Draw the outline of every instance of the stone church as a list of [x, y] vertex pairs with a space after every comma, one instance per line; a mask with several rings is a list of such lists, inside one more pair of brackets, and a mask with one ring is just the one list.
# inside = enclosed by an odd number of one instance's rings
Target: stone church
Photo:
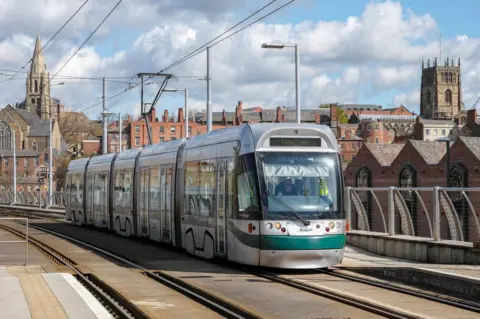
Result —
[[458, 63], [454, 63], [454, 60], [447, 58], [442, 65], [437, 62], [437, 58], [434, 58], [430, 66], [430, 59], [427, 60], [427, 66], [424, 65], [424, 61], [422, 61], [422, 68], [420, 98], [420, 114], [423, 119], [428, 120], [449, 120], [457, 122], [459, 124], [463, 124], [467, 118], [463, 108], [462, 97], [461, 66], [460, 59], [458, 59]]
[[[24, 101], [13, 106], [9, 104], [0, 110], [0, 190], [9, 189], [13, 186], [13, 150], [15, 141], [17, 176], [17, 190], [35, 190], [39, 188], [38, 177], [48, 172], [50, 120], [52, 120], [52, 148], [53, 159], [58, 158], [60, 154], [65, 148], [59, 127], [58, 119], [63, 107], [58, 99], [51, 99], [50, 80], [44, 56], [41, 50], [42, 46], [38, 33], [26, 83], [26, 92]], [[47, 183], [40, 187], [45, 188]]]

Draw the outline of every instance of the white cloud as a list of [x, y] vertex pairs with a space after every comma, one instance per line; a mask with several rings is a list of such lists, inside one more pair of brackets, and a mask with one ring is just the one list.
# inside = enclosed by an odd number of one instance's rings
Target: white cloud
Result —
[[[212, 100], [214, 110], [232, 110], [239, 99], [250, 105], [273, 107], [279, 105], [293, 106], [295, 102], [294, 63], [294, 49], [268, 50], [260, 48], [262, 43], [298, 43], [300, 48], [301, 101], [303, 107], [314, 107], [327, 102], [353, 103], [368, 97], [368, 103], [380, 104], [375, 98], [393, 89], [401, 92], [392, 98], [396, 103], [418, 110], [421, 67], [421, 60], [437, 55], [439, 45], [439, 32], [435, 19], [428, 14], [418, 15], [395, 2], [388, 1], [381, 3], [370, 3], [356, 16], [351, 16], [342, 21], [304, 21], [296, 24], [286, 23], [259, 23], [212, 48]], [[183, 0], [124, 0], [102, 29], [60, 74], [84, 77], [126, 77], [108, 82], [107, 96], [121, 92], [131, 83], [137, 83], [139, 78], [131, 76], [139, 72], [157, 72], [213, 38], [246, 14], [246, 1], [204, 0], [201, 6], [197, 1]], [[31, 58], [36, 31], [40, 29], [43, 44], [80, 5], [84, 0], [56, 1], [5, 0], [0, 3], [0, 69], [18, 69]], [[85, 7], [45, 50], [47, 64], [52, 76], [113, 6], [117, 0], [105, 0]], [[442, 40], [444, 55], [462, 58], [464, 96], [475, 100], [480, 93], [479, 40], [464, 34]], [[178, 81], [170, 80], [169, 87], [188, 88], [190, 93], [189, 103], [192, 108], [203, 109], [206, 104], [206, 83], [200, 79], [183, 77], [193, 75], [202, 77], [206, 75], [206, 54], [202, 53], [168, 71], [178, 76]], [[60, 76], [52, 82], [65, 82], [65, 85], [52, 87], [53, 95], [73, 104], [74, 108], [81, 109], [98, 102], [101, 94], [101, 80], [71, 80]], [[25, 73], [20, 73], [15, 80], [1, 84], [0, 105], [22, 101], [24, 93]], [[139, 110], [139, 91], [137, 89], [107, 102], [116, 111], [131, 112]], [[149, 85], [145, 87], [146, 100], [151, 102], [159, 86]], [[178, 95], [178, 102], [167, 104], [171, 111], [183, 104], [183, 98]], [[88, 114], [97, 114], [101, 106], [97, 106]], [[0, 81], [9, 78], [0, 74]]]
[[415, 90], [410, 92], [400, 94], [395, 96], [394, 99], [394, 104], [398, 106], [402, 105], [418, 113], [419, 111], [420, 96], [420, 92], [419, 90]]

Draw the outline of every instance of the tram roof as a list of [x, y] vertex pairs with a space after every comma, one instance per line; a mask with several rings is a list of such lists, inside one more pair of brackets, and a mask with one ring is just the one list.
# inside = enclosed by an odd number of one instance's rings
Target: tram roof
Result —
[[248, 137], [252, 137], [255, 145], [263, 135], [271, 130], [280, 129], [312, 129], [323, 133], [334, 142], [336, 140], [330, 127], [324, 125], [310, 124], [284, 123], [257, 123], [255, 124], [244, 124], [240, 126], [231, 127], [218, 130], [215, 130], [205, 134], [196, 136], [187, 140], [185, 149], [200, 147], [207, 145], [212, 145], [237, 140], [243, 140]]
[[82, 158], [74, 160], [71, 161], [68, 166], [68, 169], [80, 167], [85, 167], [90, 159], [90, 158], [86, 157], [88, 158]]
[[116, 153], [107, 153], [109, 154], [99, 155], [92, 157], [89, 163], [89, 167], [91, 165], [105, 163], [112, 162], [114, 158]]
[[186, 139], [182, 138], [183, 139], [179, 139], [161, 143], [146, 146], [142, 149], [141, 156], [142, 157], [157, 154], [167, 153], [174, 152], [178, 151], [178, 150], [181, 145]]

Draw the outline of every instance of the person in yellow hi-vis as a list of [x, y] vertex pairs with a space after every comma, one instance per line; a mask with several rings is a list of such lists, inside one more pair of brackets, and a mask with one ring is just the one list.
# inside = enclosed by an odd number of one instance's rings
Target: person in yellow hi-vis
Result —
[[332, 202], [329, 192], [328, 183], [326, 178], [324, 177], [320, 177], [319, 180], [319, 193], [320, 197], [328, 203], [329, 206]]
[[320, 196], [328, 196], [329, 194], [328, 185], [326, 179], [324, 177], [320, 177], [319, 180], [319, 188], [320, 186], [319, 192]]

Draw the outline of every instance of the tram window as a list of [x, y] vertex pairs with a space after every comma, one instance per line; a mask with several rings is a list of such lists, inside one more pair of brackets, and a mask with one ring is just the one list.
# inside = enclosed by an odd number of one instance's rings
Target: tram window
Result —
[[266, 214], [265, 218], [270, 218], [274, 219], [280, 216], [291, 215], [292, 210], [306, 218], [342, 218], [343, 213], [339, 202], [342, 196], [337, 192], [341, 186], [338, 179], [340, 170], [337, 155], [312, 153], [269, 153], [258, 154], [259, 164], [259, 172], [262, 190], [262, 199]]
[[235, 200], [234, 179], [234, 169], [235, 165], [234, 158], [229, 158], [227, 165], [228, 165], [227, 176], [227, 187], [228, 191], [227, 202], [227, 217], [231, 218], [235, 215], [234, 212], [235, 207], [234, 202], [235, 204], [234, 198]]
[[215, 168], [215, 163], [211, 160], [202, 160], [200, 168], [200, 183], [199, 206], [199, 214], [203, 216], [213, 216], [213, 211], [214, 203], [213, 199], [215, 180], [216, 169]]
[[185, 214], [197, 214], [197, 199], [199, 184], [199, 172], [198, 168], [200, 163], [192, 161], [185, 164], [185, 179], [184, 183], [185, 187], [184, 191], [185, 193], [184, 210]]
[[256, 179], [256, 167], [254, 154], [246, 154], [239, 159], [239, 163], [237, 181], [238, 209], [238, 218], [243, 219], [257, 219], [259, 211], [258, 191]]

